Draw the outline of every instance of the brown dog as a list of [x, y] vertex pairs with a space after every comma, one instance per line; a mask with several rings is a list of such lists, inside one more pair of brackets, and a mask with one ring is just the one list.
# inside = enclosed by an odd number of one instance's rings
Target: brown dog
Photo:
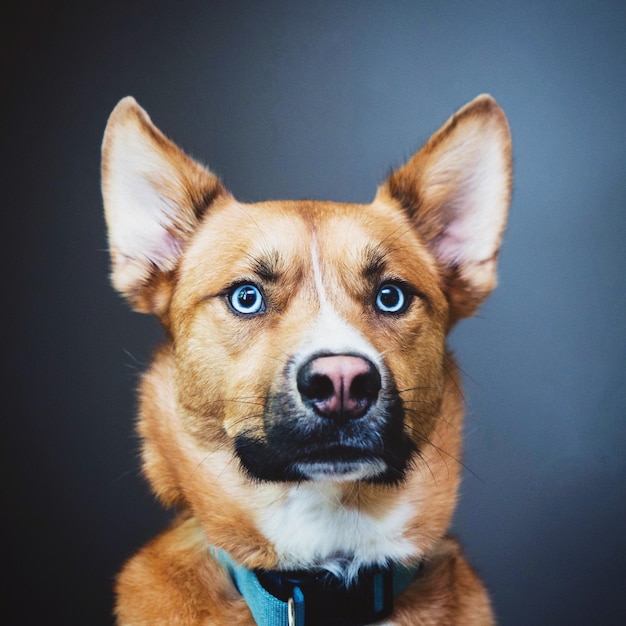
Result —
[[181, 511], [175, 523], [130, 560], [118, 578], [116, 613], [119, 625], [356, 625], [378, 623], [399, 625], [492, 624], [488, 595], [454, 540], [446, 536], [457, 495], [463, 411], [458, 372], [445, 346], [446, 334], [458, 319], [472, 315], [495, 285], [497, 256], [506, 220], [511, 188], [511, 142], [505, 115], [492, 98], [481, 95], [454, 115], [417, 154], [388, 178], [369, 205], [310, 201], [238, 202], [210, 171], [191, 159], [165, 137], [131, 97], [121, 101], [110, 116], [103, 143], [103, 193], [109, 232], [113, 283], [138, 311], [157, 314], [168, 337], [142, 381], [139, 425], [145, 474], [163, 504]]

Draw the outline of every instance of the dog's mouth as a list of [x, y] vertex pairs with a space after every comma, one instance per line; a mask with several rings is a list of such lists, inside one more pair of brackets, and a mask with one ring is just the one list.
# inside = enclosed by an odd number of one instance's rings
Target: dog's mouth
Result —
[[[343, 445], [337, 440], [347, 438], [343, 436], [328, 438], [321, 433], [309, 430], [304, 433], [288, 424], [270, 428], [263, 439], [248, 433], [239, 434], [235, 440], [235, 448], [243, 469], [252, 478], [258, 480], [288, 482], [299, 482], [305, 480], [328, 480], [340, 482], [360, 480], [373, 483], [394, 484], [402, 480], [415, 452], [415, 446], [409, 438], [395, 432], [390, 427], [380, 434], [371, 424], [363, 424], [360, 445]], [[357, 437], [353, 432], [349, 438], [353, 440]]]
[[325, 480], [340, 482], [359, 480], [372, 483], [395, 484], [403, 479], [415, 452], [415, 445], [404, 431], [404, 413], [400, 402], [395, 395], [381, 400], [368, 413], [358, 419], [339, 423], [322, 418], [313, 411], [289, 410], [289, 399], [279, 395], [270, 403], [264, 436], [254, 432], [242, 432], [235, 438], [235, 449], [245, 472], [255, 480], [290, 482]]
[[382, 448], [375, 450], [370, 446], [353, 446], [331, 443], [324, 445], [311, 446], [306, 450], [299, 454], [292, 464], [291, 470], [311, 480], [325, 480], [344, 481], [373, 479], [387, 471], [387, 463], [383, 458], [384, 451]]

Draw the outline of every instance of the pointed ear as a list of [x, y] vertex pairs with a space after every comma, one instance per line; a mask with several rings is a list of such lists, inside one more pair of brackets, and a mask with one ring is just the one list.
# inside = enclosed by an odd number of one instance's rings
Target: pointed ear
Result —
[[407, 213], [441, 266], [451, 307], [451, 324], [458, 319], [472, 315], [495, 286], [497, 257], [505, 227], [511, 193], [512, 175], [511, 138], [505, 115], [492, 97], [483, 94], [457, 112], [407, 163], [392, 174], [379, 190], [377, 196], [379, 200], [399, 204]]
[[120, 101], [110, 116], [105, 132], [102, 149], [102, 188], [112, 264], [112, 280], [114, 287], [129, 300], [135, 309], [142, 312], [163, 313], [169, 301], [174, 271], [187, 241], [194, 231], [206, 210], [222, 195], [228, 195], [215, 175], [186, 155], [154, 126], [147, 114], [131, 96]]

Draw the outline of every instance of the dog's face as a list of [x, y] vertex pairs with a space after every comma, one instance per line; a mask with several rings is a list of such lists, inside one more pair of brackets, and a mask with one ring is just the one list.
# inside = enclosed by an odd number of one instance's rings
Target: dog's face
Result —
[[[123, 99], [110, 117], [103, 146], [103, 188], [115, 285], [137, 310], [159, 315], [168, 336], [168, 356], [156, 361], [142, 417], [145, 467], [156, 489], [166, 501], [194, 500], [196, 510], [213, 497], [216, 481], [226, 481], [241, 501], [242, 486], [316, 482], [394, 487], [413, 481], [415, 498], [434, 497], [442, 511], [437, 528], [445, 529], [455, 496], [458, 473], [445, 460], [458, 458], [460, 415], [459, 403], [453, 365], [445, 351], [445, 334], [458, 319], [472, 314], [495, 285], [496, 261], [508, 209], [511, 179], [510, 139], [505, 116], [491, 97], [481, 96], [457, 113], [419, 152], [381, 185], [371, 205], [305, 201], [278, 201], [255, 204], [239, 203], [211, 172], [189, 158], [153, 125], [145, 112], [131, 98]], [[205, 478], [199, 474], [219, 457], [229, 466], [217, 465]], [[234, 461], [238, 478], [224, 479]]]
[[448, 307], [433, 260], [406, 217], [381, 202], [365, 205], [301, 202], [242, 205], [229, 198], [207, 215], [181, 262], [169, 312], [169, 327], [177, 350], [180, 398], [198, 438], [231, 440], [244, 469], [251, 476], [260, 480], [293, 481], [321, 478], [394, 482], [402, 477], [412, 456], [427, 439], [442, 389], [443, 345]]

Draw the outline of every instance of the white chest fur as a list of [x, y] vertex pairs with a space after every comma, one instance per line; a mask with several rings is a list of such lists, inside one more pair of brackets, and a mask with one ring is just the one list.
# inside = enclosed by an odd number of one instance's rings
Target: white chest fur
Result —
[[265, 509], [259, 521], [261, 530], [273, 544], [279, 556], [281, 568], [294, 569], [309, 567], [323, 568], [350, 579], [362, 565], [400, 560], [417, 555], [417, 550], [404, 536], [407, 523], [417, 512], [405, 502], [399, 502], [380, 515], [374, 517], [363, 512], [357, 507], [344, 507], [340, 499], [341, 486], [333, 483], [310, 482], [291, 487], [280, 498]]

